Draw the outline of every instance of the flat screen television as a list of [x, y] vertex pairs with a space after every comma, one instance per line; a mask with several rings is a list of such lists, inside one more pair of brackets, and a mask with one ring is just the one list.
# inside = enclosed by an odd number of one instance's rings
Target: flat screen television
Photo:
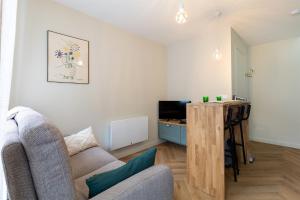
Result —
[[187, 103], [191, 103], [191, 101], [159, 101], [159, 119], [175, 119], [182, 120], [186, 119], [186, 105]]

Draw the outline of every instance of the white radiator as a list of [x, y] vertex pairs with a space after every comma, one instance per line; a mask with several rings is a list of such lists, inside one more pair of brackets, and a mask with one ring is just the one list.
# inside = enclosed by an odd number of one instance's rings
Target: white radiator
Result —
[[148, 140], [148, 119], [147, 115], [142, 117], [138, 117], [121, 120], [112, 121], [110, 125], [110, 150], [114, 150], [144, 141]]

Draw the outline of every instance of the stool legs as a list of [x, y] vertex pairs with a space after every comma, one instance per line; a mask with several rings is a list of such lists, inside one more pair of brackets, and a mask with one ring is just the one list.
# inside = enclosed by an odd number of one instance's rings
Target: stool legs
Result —
[[236, 144], [235, 146], [236, 143], [234, 130], [234, 126], [232, 129], [233, 137], [233, 145], [234, 143], [233, 148], [234, 152], [233, 156], [235, 157], [235, 165], [238, 176], [239, 174], [239, 163], [237, 153]]
[[234, 128], [232, 127], [229, 128], [230, 136], [230, 142], [231, 142], [230, 146], [232, 161], [232, 169], [233, 167], [234, 179], [236, 183], [237, 181], [237, 176], [239, 173], [238, 160], [237, 158], [236, 145], [235, 146], [236, 142], [235, 141]]
[[246, 160], [246, 154], [245, 150], [244, 137], [243, 130], [242, 121], [240, 124], [240, 129], [241, 139], [241, 143], [243, 154], [244, 163], [246, 166], [247, 161]]

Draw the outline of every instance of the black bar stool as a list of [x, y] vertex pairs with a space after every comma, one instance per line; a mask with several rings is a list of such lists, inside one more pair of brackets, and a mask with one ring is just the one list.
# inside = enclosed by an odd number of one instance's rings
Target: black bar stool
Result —
[[246, 117], [242, 119], [244, 120], [248, 120], [250, 115], [251, 109], [251, 104], [248, 104], [246, 113]]
[[[229, 130], [230, 137], [227, 143], [229, 147], [229, 148], [227, 151], [225, 148], [225, 155], [226, 157], [230, 157], [232, 161], [231, 164], [232, 170], [233, 168], [234, 178], [235, 182], [237, 182], [237, 175], [239, 174], [239, 170], [237, 157], [236, 146], [235, 138], [234, 129], [232, 125], [233, 121], [233, 108], [231, 107], [229, 107], [227, 111], [227, 115], [225, 121], [225, 125], [224, 129], [227, 130]], [[227, 152], [231, 155], [227, 155], [226, 153]]]
[[243, 128], [243, 121], [248, 120], [250, 115], [251, 110], [251, 106], [250, 103], [247, 107], [246, 116], [245, 118], [245, 106], [241, 106], [241, 109], [240, 107], [239, 112], [237, 118], [233, 120], [233, 125], [232, 123], [233, 128], [238, 125], [240, 129], [240, 131], [241, 143], [237, 143], [235, 144], [242, 147], [243, 155], [244, 164], [247, 164], [247, 160], [246, 156], [245, 147], [244, 135]]

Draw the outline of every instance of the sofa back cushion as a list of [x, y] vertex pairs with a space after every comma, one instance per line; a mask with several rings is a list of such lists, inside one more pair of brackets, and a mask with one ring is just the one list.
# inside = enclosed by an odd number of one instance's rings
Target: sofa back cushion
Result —
[[29, 166], [28, 162], [27, 157], [22, 144], [19, 139], [18, 132], [18, 128], [14, 120], [8, 120], [4, 125], [3, 132], [1, 132], [1, 158], [3, 166], [4, 174], [6, 182], [9, 199], [18, 200], [35, 200], [37, 199]]
[[18, 113], [15, 117], [15, 119], [18, 125], [19, 137], [23, 145], [26, 152], [38, 199], [41, 200], [49, 199], [54, 200], [62, 199], [67, 200], [71, 200], [75, 199], [75, 192], [68, 152], [62, 135], [58, 129], [47, 121], [42, 115], [32, 110], [26, 110]]

